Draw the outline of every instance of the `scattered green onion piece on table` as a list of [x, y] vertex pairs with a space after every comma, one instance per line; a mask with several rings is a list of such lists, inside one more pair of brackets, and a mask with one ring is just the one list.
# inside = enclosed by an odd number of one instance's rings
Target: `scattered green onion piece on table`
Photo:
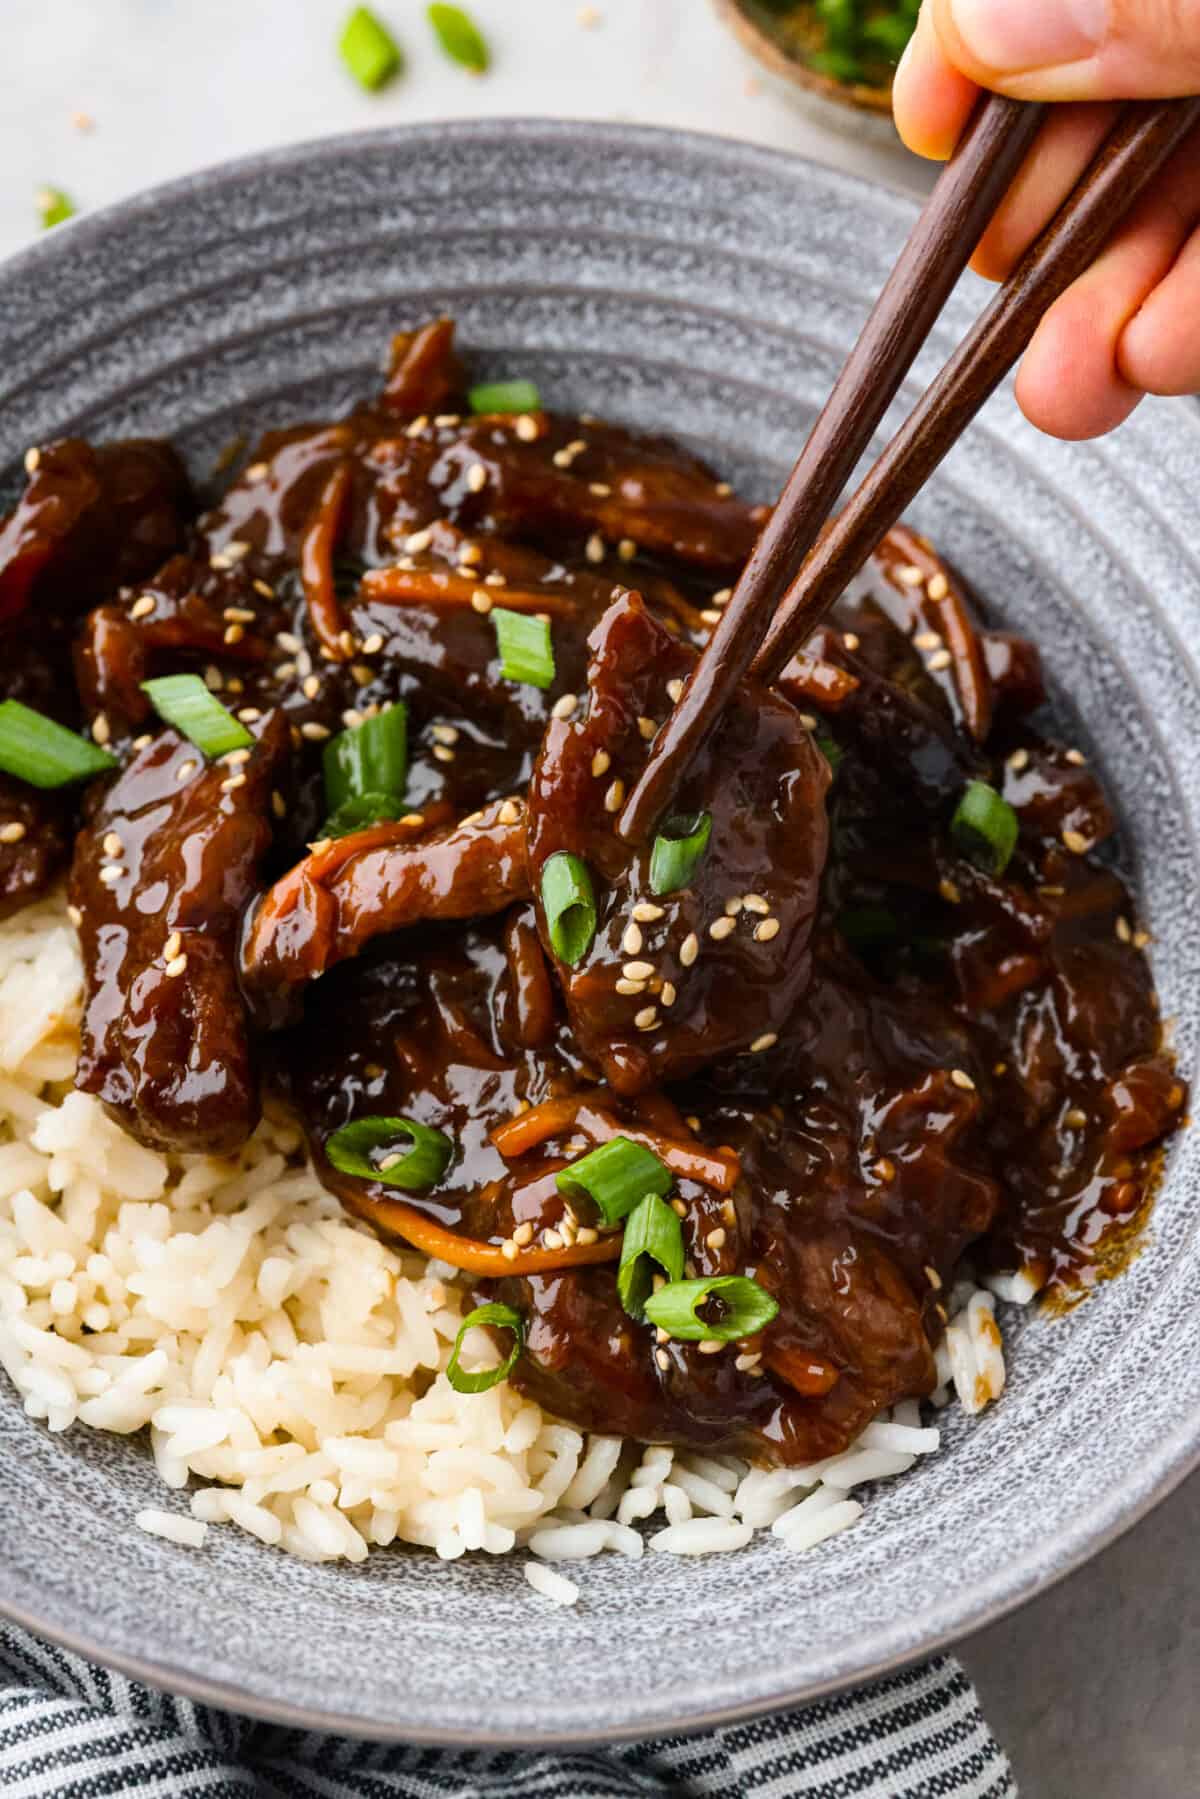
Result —
[[347, 800], [327, 817], [319, 834], [322, 839], [338, 839], [380, 822], [394, 820], [404, 815], [407, 808], [402, 798], [392, 794], [371, 792], [357, 795]]
[[708, 848], [712, 829], [712, 816], [707, 811], [687, 817], [668, 820], [662, 833], [656, 836], [652, 849], [649, 879], [652, 892], [659, 896], [679, 890], [688, 884]]
[[571, 1198], [590, 1197], [607, 1224], [615, 1224], [634, 1210], [647, 1195], [664, 1196], [674, 1183], [673, 1173], [649, 1149], [628, 1138], [617, 1136], [589, 1152], [557, 1175], [556, 1184], [561, 1193]]
[[[401, 1117], [371, 1116], [352, 1120], [326, 1139], [324, 1149], [328, 1161], [340, 1172], [413, 1192], [432, 1188], [446, 1171], [453, 1153], [453, 1143], [443, 1132], [410, 1119]], [[397, 1138], [409, 1138], [411, 1146], [406, 1153], [396, 1151]]]
[[192, 742], [211, 760], [236, 749], [253, 747], [255, 741], [252, 735], [209, 690], [199, 675], [181, 674], [158, 678], [141, 683], [141, 688], [160, 717]]
[[[727, 1343], [755, 1335], [774, 1319], [779, 1309], [776, 1301], [754, 1280], [745, 1276], [716, 1276], [670, 1283], [645, 1300], [644, 1312], [647, 1319], [673, 1337], [685, 1341], [715, 1340]], [[697, 1316], [698, 1306], [715, 1297], [725, 1307], [718, 1321], [709, 1322]]]
[[591, 944], [596, 931], [596, 908], [590, 872], [582, 859], [568, 852], [558, 852], [550, 857], [543, 867], [541, 879], [541, 898], [552, 947], [559, 960], [573, 967], [581, 961]]
[[[354, 727], [344, 730], [326, 744], [322, 762], [326, 806], [332, 815], [348, 803], [369, 794], [390, 796], [397, 801], [402, 800], [407, 779], [407, 708], [401, 701]], [[400, 816], [398, 811], [381, 816]]]
[[403, 60], [399, 46], [387, 28], [370, 9], [361, 6], [354, 9], [346, 20], [339, 41], [339, 52], [348, 71], [363, 88], [373, 91], [381, 87], [399, 71]]
[[[503, 1381], [512, 1370], [524, 1346], [524, 1324], [521, 1315], [510, 1306], [492, 1302], [476, 1308], [464, 1318], [446, 1369], [447, 1379], [456, 1392], [470, 1394], [486, 1391]], [[462, 1370], [459, 1365], [459, 1356], [465, 1335], [472, 1327], [490, 1325], [509, 1329], [513, 1334], [513, 1346], [505, 1360], [497, 1367], [471, 1373]]]
[[117, 767], [117, 759], [97, 745], [39, 712], [15, 700], [0, 702], [0, 770], [41, 789], [55, 789]]
[[1003, 875], [1018, 841], [1019, 821], [1013, 807], [988, 783], [974, 779], [966, 787], [951, 822], [951, 835], [958, 846], [970, 860], [994, 876]]
[[51, 187], [42, 187], [37, 194], [37, 208], [42, 227], [48, 229], [68, 220], [76, 215], [77, 209], [72, 200], [63, 190]]
[[486, 41], [470, 16], [460, 7], [450, 4], [435, 3], [429, 6], [427, 16], [442, 48], [449, 58], [475, 74], [485, 73], [490, 63], [490, 53]]
[[546, 619], [501, 607], [493, 607], [490, 616], [495, 628], [503, 678], [516, 683], [528, 684], [544, 689], [550, 687], [556, 675], [550, 624]]
[[525, 378], [477, 384], [468, 390], [469, 409], [475, 414], [518, 414], [538, 411], [541, 407], [540, 393], [536, 385]]
[[617, 1276], [618, 1293], [625, 1311], [637, 1320], [643, 1316], [645, 1302], [651, 1291], [654, 1262], [666, 1274], [668, 1281], [678, 1281], [683, 1274], [684, 1256], [681, 1223], [675, 1211], [656, 1192], [649, 1192], [639, 1202], [626, 1221]]

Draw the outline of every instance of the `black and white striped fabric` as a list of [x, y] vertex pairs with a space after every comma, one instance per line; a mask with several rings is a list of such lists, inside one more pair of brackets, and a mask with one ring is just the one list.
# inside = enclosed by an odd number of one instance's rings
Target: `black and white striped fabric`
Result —
[[1010, 1799], [1018, 1791], [1007, 1761], [983, 1720], [973, 1688], [956, 1662], [942, 1657], [867, 1688], [800, 1710], [699, 1735], [597, 1750], [514, 1753], [456, 1753], [369, 1743], [266, 1725], [157, 1692], [0, 1624], [0, 1792], [4, 1799], [303, 1799], [861, 1799]]

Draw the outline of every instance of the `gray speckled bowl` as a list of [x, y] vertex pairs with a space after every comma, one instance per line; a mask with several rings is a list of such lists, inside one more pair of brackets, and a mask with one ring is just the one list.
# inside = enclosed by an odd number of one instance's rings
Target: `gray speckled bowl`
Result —
[[[167, 1686], [277, 1718], [379, 1736], [490, 1743], [648, 1733], [743, 1715], [871, 1675], [976, 1627], [1065, 1573], [1138, 1517], [1194, 1464], [1200, 1437], [1195, 1371], [1200, 1362], [1198, 1139], [1175, 1144], [1149, 1245], [1128, 1273], [1064, 1320], [1006, 1319], [1012, 1385], [1001, 1404], [972, 1425], [951, 1416], [948, 1449], [876, 1494], [853, 1532], [795, 1559], [768, 1536], [740, 1555], [701, 1560], [603, 1558], [585, 1568], [579, 1607], [553, 1611], [531, 1593], [516, 1562], [439, 1562], [424, 1553], [376, 1553], [361, 1567], [303, 1566], [232, 1532], [215, 1532], [200, 1554], [139, 1534], [132, 1515], [159, 1491], [140, 1446], [83, 1430], [52, 1438], [0, 1392], [0, 1609], [38, 1630]], [[349, 401], [375, 380], [388, 332], [442, 308], [453, 311], [479, 370], [533, 375], [553, 401], [681, 432], [759, 494], [771, 496], [910, 223], [910, 202], [798, 161], [717, 140], [623, 127], [530, 122], [419, 128], [305, 146], [202, 175], [61, 229], [0, 271], [0, 470], [14, 476], [23, 446], [53, 432], [171, 432], [201, 470], [236, 432]], [[1200, 412], [1150, 403], [1112, 441], [1070, 448], [1036, 437], [1002, 394], [924, 497], [915, 514], [1009, 623], [1035, 635], [1122, 807], [1156, 944], [1155, 967], [1186, 1070], [1195, 1068], [1200, 974], [1194, 918], [1200, 814], [1200, 568], [1194, 541]], [[967, 283], [921, 365], [927, 377], [976, 309], [983, 289]]]

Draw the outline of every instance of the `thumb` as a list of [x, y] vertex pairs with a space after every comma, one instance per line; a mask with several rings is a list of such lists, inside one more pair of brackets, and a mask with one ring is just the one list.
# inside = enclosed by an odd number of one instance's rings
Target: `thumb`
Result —
[[932, 0], [933, 19], [945, 52], [960, 70], [978, 83], [1020, 98], [1048, 101], [1167, 97], [1200, 91], [1200, 0]]

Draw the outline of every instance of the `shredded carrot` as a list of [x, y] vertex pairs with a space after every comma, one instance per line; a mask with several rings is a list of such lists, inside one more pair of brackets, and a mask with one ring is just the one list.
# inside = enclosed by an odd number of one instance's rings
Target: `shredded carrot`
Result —
[[349, 653], [341, 640], [343, 624], [334, 584], [333, 556], [351, 486], [350, 464], [343, 461], [336, 465], [326, 482], [314, 514], [303, 535], [300, 551], [300, 570], [310, 622], [321, 646], [338, 660], [349, 660]]
[[573, 602], [565, 595], [522, 590], [507, 586], [495, 589], [481, 585], [480, 581], [442, 570], [408, 569], [393, 566], [365, 571], [359, 591], [365, 600], [381, 600], [391, 603], [471, 607], [476, 593], [486, 594], [495, 605], [512, 611], [572, 616], [575, 610]]
[[651, 1149], [676, 1174], [727, 1193], [735, 1184], [741, 1171], [738, 1157], [730, 1151], [713, 1151], [634, 1124], [623, 1123], [594, 1105], [598, 1090], [580, 1095], [544, 1101], [498, 1126], [491, 1134], [491, 1141], [505, 1159], [514, 1159], [572, 1126], [593, 1143], [602, 1143], [622, 1135]]
[[500, 1246], [461, 1236], [406, 1203], [398, 1200], [367, 1198], [349, 1186], [337, 1188], [345, 1206], [379, 1229], [401, 1236], [422, 1253], [474, 1275], [491, 1278], [553, 1272], [562, 1269], [613, 1260], [620, 1254], [621, 1238], [615, 1235], [587, 1244], [576, 1243], [558, 1250], [532, 1247], [518, 1250], [515, 1257], [505, 1257]]
[[805, 1397], [821, 1397], [831, 1391], [840, 1377], [840, 1371], [823, 1357], [804, 1351], [771, 1346], [765, 1350], [763, 1358], [768, 1368], [796, 1392]]
[[573, 1124], [583, 1102], [580, 1094], [562, 1098], [548, 1099], [514, 1116], [495, 1128], [490, 1134], [493, 1145], [506, 1160], [514, 1160], [545, 1141], [560, 1134]]

